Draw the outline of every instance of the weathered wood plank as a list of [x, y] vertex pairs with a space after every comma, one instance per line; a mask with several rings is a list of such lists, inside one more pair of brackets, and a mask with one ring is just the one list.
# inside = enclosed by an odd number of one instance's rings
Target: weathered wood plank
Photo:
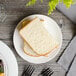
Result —
[[[25, 4], [30, 0], [0, 0], [0, 6], [2, 7], [1, 10], [1, 11], [7, 15], [7, 16], [3, 22], [0, 22], [0, 40], [1, 40], [7, 44], [12, 50], [15, 55], [16, 56], [19, 67], [19, 76], [21, 76], [21, 74], [25, 65], [29, 64], [31, 64], [25, 61], [17, 54], [15, 49], [14, 48], [13, 44], [13, 40], [12, 36], [13, 38], [13, 33], [15, 28], [20, 20], [21, 20], [25, 17], [32, 14], [42, 14], [47, 15], [48, 7], [47, 9], [47, 4], [48, 0], [43, 0], [45, 1], [44, 4], [42, 4], [38, 1], [36, 4], [36, 6], [29, 7], [25, 7]], [[54, 75], [52, 76], [65, 76], [64, 73], [65, 75], [65, 71], [61, 69], [61, 67], [55, 63], [55, 62], [59, 56], [63, 51], [70, 41], [75, 34], [76, 32], [76, 28], [75, 24], [74, 24], [67, 18], [61, 13], [59, 11], [55, 10], [49, 17], [53, 18], [59, 25], [60, 18], [61, 20], [62, 18], [64, 22], [63, 25], [62, 29], [63, 39], [63, 44], [60, 52], [57, 56], [57, 57], [45, 64], [36, 65], [32, 64], [33, 65], [37, 68], [36, 69], [33, 75], [34, 76], [38, 76], [36, 75], [40, 73], [40, 72], [45, 66], [50, 67], [55, 71]]]
[[75, 76], [76, 74], [76, 56], [71, 67], [69, 72], [68, 72], [67, 76]]

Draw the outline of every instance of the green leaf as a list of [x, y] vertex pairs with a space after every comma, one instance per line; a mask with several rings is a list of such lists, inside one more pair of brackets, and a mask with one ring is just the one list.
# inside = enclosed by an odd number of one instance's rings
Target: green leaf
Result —
[[60, 0], [61, 3], [63, 0]]
[[73, 5], [73, 1], [71, 0], [63, 0], [63, 2], [68, 9], [71, 5], [72, 3]]
[[59, 0], [49, 0], [48, 7], [49, 5], [48, 14], [49, 16], [53, 10], [54, 10], [56, 6], [59, 2]]
[[30, 6], [35, 4], [37, 0], [30, 0], [26, 5], [26, 6]]
[[43, 3], [43, 0], [41, 0], [41, 3]]

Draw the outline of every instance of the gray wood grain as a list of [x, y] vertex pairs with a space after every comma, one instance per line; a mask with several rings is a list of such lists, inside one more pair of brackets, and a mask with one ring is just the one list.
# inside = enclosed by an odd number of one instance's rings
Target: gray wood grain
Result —
[[[0, 5], [2, 13], [6, 13], [4, 14], [7, 15], [5, 19], [4, 20], [0, 22], [0, 40], [2, 40], [4, 42], [11, 48], [15, 55], [16, 56], [19, 68], [19, 76], [21, 76], [21, 74], [25, 65], [29, 64], [31, 63], [29, 63], [26, 61], [25, 61], [17, 54], [15, 49], [13, 45], [13, 33], [15, 28], [20, 20], [29, 15], [34, 14], [42, 14], [47, 15], [47, 9], [48, 11], [47, 6], [47, 4], [48, 0], [43, 0], [45, 1], [44, 4], [42, 4], [38, 1], [40, 0], [37, 1], [39, 2], [35, 3], [37, 4], [31, 7], [25, 7], [25, 4], [29, 1], [27, 0], [0, 0]], [[65, 76], [65, 70], [62, 70], [60, 66], [55, 63], [55, 62], [59, 57], [60, 55], [64, 50], [70, 41], [76, 33], [76, 25], [74, 24], [67, 18], [61, 13], [59, 11], [55, 10], [51, 15], [48, 16], [51, 17], [53, 19], [59, 24], [59, 20], [62, 19], [63, 19], [64, 23], [64, 25], [62, 27], [63, 40], [63, 44], [60, 52], [57, 56], [58, 57], [55, 57], [52, 61], [46, 62], [48, 63], [36, 65], [32, 64], [30, 65], [34, 65], [36, 68], [35, 72], [34, 72], [33, 76], [37, 76], [40, 72], [45, 66], [47, 67], [51, 67], [55, 72], [53, 76]]]
[[68, 72], [67, 76], [75, 76], [76, 74], [76, 56], [71, 67], [69, 72]]
[[75, 36], [68, 46], [59, 60], [58, 62], [67, 72], [69, 65], [70, 67], [70, 63], [71, 63], [73, 59], [76, 54], [76, 36]]

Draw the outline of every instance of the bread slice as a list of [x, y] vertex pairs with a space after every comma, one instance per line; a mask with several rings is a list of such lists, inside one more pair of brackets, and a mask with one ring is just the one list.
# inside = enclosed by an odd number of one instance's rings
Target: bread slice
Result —
[[58, 46], [58, 44], [54, 38], [50, 35], [43, 25], [42, 22], [41, 23], [39, 18], [35, 18], [35, 19], [31, 21], [31, 22], [26, 25], [28, 26], [26, 26], [20, 30], [20, 34], [22, 38], [26, 41], [33, 50], [35, 52], [39, 55], [41, 55], [39, 56], [45, 55], [49, 53]]
[[37, 57], [39, 57], [39, 55], [35, 53], [32, 49], [26, 42], [25, 40], [24, 44], [24, 48], [23, 49], [26, 54], [30, 56]]
[[[32, 52], [32, 48], [28, 45], [26, 41], [24, 41], [24, 45], [23, 49], [26, 54], [30, 56], [37, 57], [39, 57], [38, 53], [37, 55], [33, 50]], [[27, 25], [30, 21], [31, 20], [26, 20], [22, 22], [22, 29], [25, 25], [26, 27], [26, 23]], [[45, 21], [43, 20], [39, 20], [43, 23]]]
[[[32, 49], [25, 40], [24, 42], [24, 48], [23, 49], [26, 54], [30, 56], [37, 57], [39, 57], [39, 55], [35, 53]], [[28, 20], [27, 21], [23, 21], [22, 23], [22, 27], [26, 26], [26, 22], [27, 23], [31, 22]], [[39, 20], [43, 23], [45, 21], [43, 20]]]

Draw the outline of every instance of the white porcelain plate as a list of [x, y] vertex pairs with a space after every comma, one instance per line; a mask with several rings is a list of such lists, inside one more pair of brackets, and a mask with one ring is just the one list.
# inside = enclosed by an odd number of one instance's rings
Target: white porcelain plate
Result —
[[47, 30], [52, 36], [58, 40], [59, 44], [59, 48], [55, 50], [52, 51], [48, 56], [49, 57], [42, 57], [44, 56], [38, 57], [33, 57], [25, 54], [23, 50], [23, 41], [19, 34], [19, 30], [18, 30], [16, 26], [16, 28], [14, 32], [13, 40], [15, 48], [18, 54], [25, 60], [32, 63], [38, 64], [48, 62], [48, 61], [53, 59], [59, 52], [62, 44], [62, 35], [61, 30], [56, 22], [52, 19], [51, 18], [44, 15], [34, 14], [36, 15], [31, 15], [27, 17], [20, 21], [18, 25], [17, 26], [21, 26], [21, 22], [24, 22], [22, 21], [29, 19], [27, 20], [31, 20], [36, 17], [37, 17], [43, 20], [44, 20], [44, 25]]
[[5, 76], [18, 76], [18, 67], [16, 59], [13, 53], [8, 46], [6, 46], [1, 40], [0, 43], [0, 60], [1, 58], [4, 63], [4, 66]]

